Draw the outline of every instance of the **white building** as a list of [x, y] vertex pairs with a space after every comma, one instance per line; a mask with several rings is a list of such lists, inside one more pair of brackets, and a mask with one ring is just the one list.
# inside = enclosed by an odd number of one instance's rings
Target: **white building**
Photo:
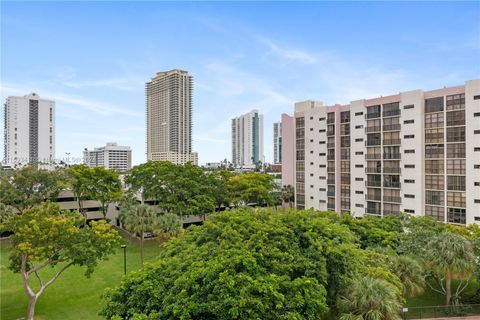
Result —
[[198, 158], [197, 153], [192, 152], [192, 102], [193, 78], [186, 71], [175, 69], [164, 72], [158, 72], [150, 81], [146, 83], [146, 90], [147, 156], [147, 160], [151, 160], [170, 161], [177, 164], [182, 164], [187, 162], [198, 163]]
[[353, 101], [347, 105], [324, 106], [318, 102], [303, 102], [295, 105], [294, 122], [295, 130], [290, 134], [295, 137], [291, 149], [284, 148], [283, 158], [294, 155], [295, 165], [283, 166], [283, 170], [294, 170], [297, 207], [340, 212], [349, 212], [356, 216], [367, 214], [382, 216], [403, 212], [415, 215], [426, 215], [447, 223], [468, 224], [480, 221], [480, 80], [471, 80], [460, 86], [429, 91], [415, 90], [377, 98]]
[[273, 124], [273, 139], [274, 151], [273, 149], [274, 155], [274, 164], [281, 164], [282, 162], [282, 124], [281, 122], [277, 122]]
[[131, 150], [129, 146], [118, 146], [117, 143], [109, 142], [104, 147], [94, 148], [94, 150], [88, 150], [86, 148], [83, 152], [84, 159], [84, 163], [91, 167], [104, 167], [108, 169], [112, 169], [116, 170], [120, 172], [125, 172], [131, 169]]
[[258, 110], [252, 110], [251, 112], [232, 119], [232, 162], [235, 167], [254, 167], [259, 161], [264, 162], [263, 135], [263, 115], [259, 114]]
[[40, 99], [39, 95], [35, 93], [31, 93], [22, 97], [16, 96], [9, 96], [6, 100], [4, 107], [4, 158], [2, 162], [6, 165], [17, 167], [31, 163], [36, 164], [40, 163], [45, 164], [50, 164], [54, 162], [55, 156], [55, 102], [50, 100]]

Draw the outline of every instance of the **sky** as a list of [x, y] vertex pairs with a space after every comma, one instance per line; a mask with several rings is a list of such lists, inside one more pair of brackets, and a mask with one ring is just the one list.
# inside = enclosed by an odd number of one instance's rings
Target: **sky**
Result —
[[0, 1], [0, 58], [1, 98], [35, 92], [41, 97], [56, 100], [56, 158], [81, 157], [83, 148], [99, 147], [110, 141], [131, 146], [134, 164], [145, 162], [145, 83], [158, 72], [178, 68], [186, 70], [194, 77], [193, 118], [193, 149], [199, 153], [199, 163], [223, 161], [231, 158], [231, 118], [255, 109], [264, 114], [264, 150], [267, 163], [273, 160], [273, 123], [279, 121], [282, 113], [292, 113], [295, 101], [318, 100], [328, 105], [418, 89], [427, 90], [463, 84], [467, 80], [480, 78], [480, 2], [147, 2], [16, 2]]

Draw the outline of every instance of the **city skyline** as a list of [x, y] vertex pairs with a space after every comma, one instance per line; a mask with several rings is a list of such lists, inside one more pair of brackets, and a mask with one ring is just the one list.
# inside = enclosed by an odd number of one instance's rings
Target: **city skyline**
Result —
[[[323, 101], [326, 105], [422, 88], [426, 90], [447, 86], [461, 85], [465, 80], [478, 78], [480, 63], [478, 56], [480, 30], [477, 26], [479, 3], [346, 3], [336, 6], [326, 3], [306, 3], [301, 7], [286, 3], [215, 3], [145, 3], [134, 5], [138, 15], [130, 16], [131, 3], [31, 3], [27, 4], [2, 2], [2, 47], [11, 48], [2, 54], [2, 76], [1, 98], [36, 92], [43, 98], [56, 101], [57, 114], [56, 157], [61, 158], [66, 154], [80, 158], [84, 147], [114, 141], [132, 147], [133, 165], [146, 161], [145, 144], [144, 85], [155, 72], [177, 68], [187, 70], [195, 79], [195, 91], [193, 99], [193, 149], [199, 153], [199, 163], [216, 162], [230, 157], [230, 119], [257, 107], [265, 116], [265, 127], [269, 129], [282, 113], [290, 112], [294, 102], [310, 99]], [[273, 130], [265, 130], [265, 154], [267, 162], [273, 162]], [[175, 25], [181, 14], [185, 22], [172, 34], [166, 26]], [[28, 12], [36, 12], [28, 20], [22, 19], [28, 4]], [[436, 16], [426, 26], [424, 16]], [[455, 12], [455, 19], [451, 20], [451, 12]], [[264, 17], [267, 11], [272, 17]], [[343, 23], [335, 23], [341, 17]]]

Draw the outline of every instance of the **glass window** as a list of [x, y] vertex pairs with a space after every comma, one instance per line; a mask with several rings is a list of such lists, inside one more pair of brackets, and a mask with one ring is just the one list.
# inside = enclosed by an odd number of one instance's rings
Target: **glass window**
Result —
[[444, 109], [444, 97], [442, 96], [443, 97], [438, 97], [427, 99], [425, 101], [425, 113], [437, 112], [445, 110]]
[[440, 190], [444, 190], [444, 177], [442, 174], [441, 176], [435, 175], [426, 175], [425, 178], [425, 188], [427, 189]]
[[447, 192], [447, 205], [449, 206], [465, 208], [466, 206], [466, 196], [465, 192]]
[[466, 224], [466, 211], [465, 209], [457, 208], [447, 208], [447, 214], [448, 222], [451, 223]]
[[447, 160], [447, 174], [465, 174], [466, 166], [466, 160], [462, 159], [456, 159], [454, 160]]
[[436, 191], [426, 190], [425, 193], [425, 203], [431, 205], [436, 205], [443, 206], [444, 204], [444, 192], [442, 191]]
[[439, 221], [444, 221], [444, 209], [443, 207], [425, 206], [425, 214], [426, 216], [430, 216]]

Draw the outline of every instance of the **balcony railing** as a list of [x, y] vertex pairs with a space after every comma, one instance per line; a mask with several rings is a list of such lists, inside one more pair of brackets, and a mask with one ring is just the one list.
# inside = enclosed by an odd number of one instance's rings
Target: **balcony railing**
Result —
[[376, 208], [371, 208], [367, 207], [366, 212], [367, 214], [380, 215], [381, 215], [381, 213], [380, 209]]
[[333, 191], [328, 191], [327, 194], [328, 197], [335, 197], [335, 192], [334, 191], [332, 192]]
[[399, 145], [401, 144], [401, 140], [399, 139], [386, 139], [384, 140], [383, 141], [383, 145]]
[[368, 113], [365, 115], [366, 119], [379, 118], [380, 116], [380, 112], [370, 112], [372, 113]]
[[328, 172], [331, 173], [329, 172], [334, 173], [335, 171], [335, 167], [327, 167], [327, 172]]
[[399, 167], [384, 167], [383, 170], [384, 173], [399, 173], [401, 172], [401, 168]]
[[381, 173], [381, 168], [375, 167], [376, 168], [372, 168], [366, 167], [368, 168], [365, 168], [366, 173]]
[[383, 127], [383, 131], [399, 131], [401, 129], [401, 125], [399, 124], [392, 124], [388, 125], [384, 125]]
[[331, 149], [329, 148], [335, 148], [335, 143], [327, 143], [327, 148]]
[[381, 127], [379, 126], [372, 126], [370, 127], [366, 127], [365, 129], [366, 133], [376, 132], [380, 132], [381, 131]]
[[396, 109], [396, 110], [383, 111], [383, 117], [387, 117], [396, 116], [400, 115], [401, 111], [400, 109]]
[[389, 210], [385, 209], [384, 211], [383, 209], [383, 214], [386, 215], [398, 215], [400, 212], [396, 210]]
[[335, 131], [333, 130], [327, 130], [327, 136], [331, 136], [335, 135]]
[[341, 143], [341, 147], [344, 148], [350, 147], [350, 141], [344, 141]]
[[384, 153], [383, 158], [389, 160], [397, 160], [401, 159], [401, 154], [399, 153], [392, 153], [394, 154], [388, 153], [389, 154], [385, 153]]
[[367, 194], [366, 196], [366, 200], [377, 201], [381, 201], [381, 196], [379, 195], [371, 195]]
[[368, 140], [365, 142], [366, 146], [380, 146], [381, 144], [381, 140], [379, 139], [377, 140]]
[[366, 154], [365, 157], [368, 160], [372, 160], [381, 159], [381, 154]]
[[333, 155], [327, 155], [327, 160], [335, 160], [335, 156]]
[[387, 188], [400, 188], [401, 184], [400, 182], [384, 181], [384, 185], [383, 186]]
[[342, 176], [341, 179], [341, 184], [350, 184], [350, 175], [348, 176]]
[[367, 179], [366, 184], [366, 186], [369, 187], [381, 187], [381, 182], [379, 181], [368, 181]]
[[383, 201], [387, 202], [396, 203], [401, 203], [401, 197], [387, 196], [383, 196]]
[[335, 184], [335, 179], [327, 179], [327, 184]]

